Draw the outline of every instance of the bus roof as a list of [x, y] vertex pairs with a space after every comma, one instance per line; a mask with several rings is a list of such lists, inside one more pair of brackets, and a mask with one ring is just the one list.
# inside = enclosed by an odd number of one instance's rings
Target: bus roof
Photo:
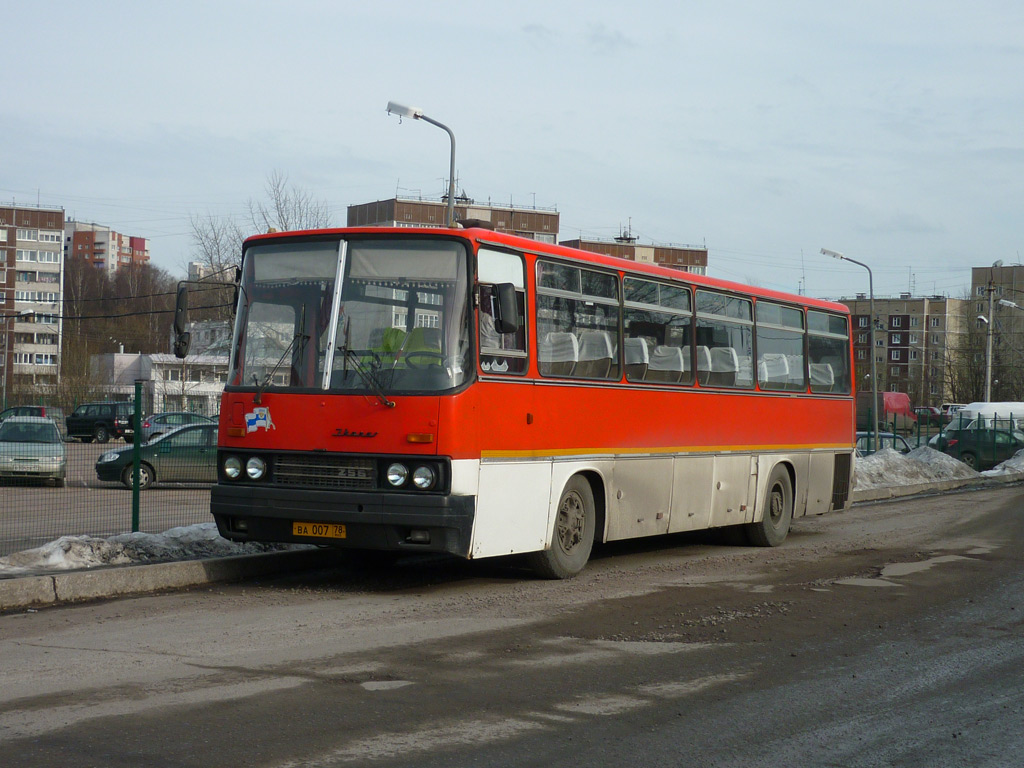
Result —
[[655, 264], [630, 260], [603, 254], [535, 240], [479, 227], [457, 229], [434, 227], [345, 227], [325, 229], [275, 232], [250, 236], [244, 242], [245, 246], [262, 241], [309, 237], [338, 237], [351, 234], [383, 234], [407, 236], [452, 237], [469, 239], [478, 243], [500, 245], [535, 254], [569, 258], [615, 269], [665, 279], [680, 280], [698, 286], [732, 291], [761, 298], [788, 302], [848, 315], [851, 311], [843, 304], [705, 276]]

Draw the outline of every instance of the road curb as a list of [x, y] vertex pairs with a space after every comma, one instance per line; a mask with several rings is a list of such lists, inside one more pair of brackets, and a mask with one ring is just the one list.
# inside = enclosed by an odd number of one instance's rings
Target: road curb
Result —
[[0, 612], [107, 598], [144, 594], [167, 589], [176, 589], [218, 582], [227, 582], [291, 571], [301, 571], [323, 566], [336, 554], [332, 549], [309, 549], [161, 563], [102, 568], [0, 580]]
[[1015, 473], [990, 477], [976, 477], [898, 486], [874, 488], [851, 492], [851, 503], [861, 503], [935, 493], [969, 487], [990, 487], [1017, 482], [1024, 480], [1024, 473]]

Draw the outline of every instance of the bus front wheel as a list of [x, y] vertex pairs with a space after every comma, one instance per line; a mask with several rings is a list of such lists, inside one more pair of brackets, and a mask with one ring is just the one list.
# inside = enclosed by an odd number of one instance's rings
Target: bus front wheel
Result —
[[551, 545], [549, 549], [533, 553], [531, 565], [536, 573], [545, 578], [556, 579], [570, 578], [582, 571], [589, 559], [594, 542], [596, 519], [595, 504], [592, 489], [584, 477], [578, 475], [571, 478], [563, 490], [557, 508]]
[[748, 538], [754, 546], [772, 547], [781, 545], [787, 536], [791, 525], [793, 510], [793, 490], [789, 474], [785, 466], [779, 465], [773, 469], [768, 481], [762, 518], [759, 522], [748, 524], [747, 529]]

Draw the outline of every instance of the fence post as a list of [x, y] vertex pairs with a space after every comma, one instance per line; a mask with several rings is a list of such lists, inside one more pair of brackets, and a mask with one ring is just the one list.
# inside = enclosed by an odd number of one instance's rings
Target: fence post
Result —
[[140, 440], [141, 432], [141, 397], [143, 380], [135, 379], [134, 386], [133, 430], [132, 509], [132, 532], [138, 532], [140, 525], [140, 476], [141, 454]]

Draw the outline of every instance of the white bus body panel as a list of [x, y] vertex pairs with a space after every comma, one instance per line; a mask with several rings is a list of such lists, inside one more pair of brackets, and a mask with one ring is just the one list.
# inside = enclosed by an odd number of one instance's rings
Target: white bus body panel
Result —
[[478, 478], [478, 493], [471, 551], [474, 558], [523, 553], [550, 547], [560, 494], [571, 477], [584, 471], [598, 477], [603, 485], [605, 504], [605, 528], [597, 533], [596, 541], [608, 541], [758, 522], [762, 517], [768, 478], [778, 464], [789, 465], [794, 476], [794, 517], [829, 512], [832, 497], [835, 451], [770, 454], [707, 454], [643, 457], [494, 460], [453, 462], [453, 492], [470, 492], [473, 477]]
[[489, 557], [542, 550], [548, 544], [554, 519], [550, 515], [550, 490], [556, 486], [552, 481], [552, 465], [550, 460], [499, 461], [479, 462], [479, 492], [476, 505], [471, 553], [472, 558]]

